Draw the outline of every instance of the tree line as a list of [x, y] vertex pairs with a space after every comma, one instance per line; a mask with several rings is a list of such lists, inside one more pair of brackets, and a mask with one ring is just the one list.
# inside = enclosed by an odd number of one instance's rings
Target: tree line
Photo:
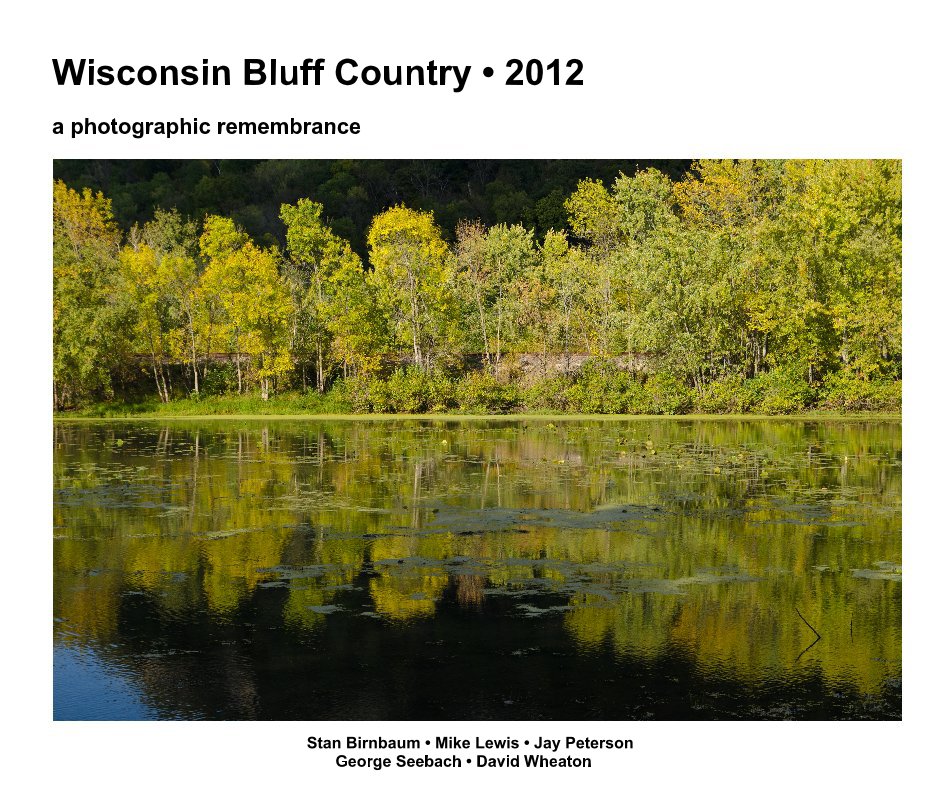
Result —
[[61, 410], [104, 399], [128, 400], [145, 374], [159, 400], [255, 391], [264, 400], [293, 389], [359, 411], [509, 410], [526, 407], [586, 412], [791, 412], [820, 405], [851, 409], [899, 409], [901, 366], [901, 163], [889, 160], [829, 161], [702, 160], [678, 181], [651, 167], [612, 181], [582, 179], [563, 204], [567, 227], [542, 231], [517, 222], [460, 221], [447, 237], [432, 213], [397, 204], [373, 216], [361, 255], [335, 231], [320, 201], [306, 198], [279, 206], [282, 244], [260, 245], [232, 218], [209, 213], [200, 223], [174, 210], [156, 209], [151, 220], [121, 232], [104, 194], [54, 183], [54, 403]]
[[336, 234], [348, 240], [364, 260], [366, 232], [377, 212], [401, 203], [411, 208], [433, 211], [442, 228], [450, 234], [461, 220], [480, 220], [487, 225], [515, 220], [540, 232], [568, 227], [564, 202], [582, 177], [611, 181], [616, 175], [654, 167], [678, 180], [689, 170], [690, 160], [423, 159], [415, 160], [393, 159], [261, 160], [241, 159], [173, 160], [151, 159], [54, 160], [54, 176], [75, 188], [89, 187], [112, 199], [114, 218], [125, 231], [152, 218], [154, 208], [176, 209], [185, 216], [202, 221], [209, 213], [229, 217], [248, 232], [259, 246], [284, 245], [285, 227], [279, 215], [280, 205], [308, 197], [320, 200]]

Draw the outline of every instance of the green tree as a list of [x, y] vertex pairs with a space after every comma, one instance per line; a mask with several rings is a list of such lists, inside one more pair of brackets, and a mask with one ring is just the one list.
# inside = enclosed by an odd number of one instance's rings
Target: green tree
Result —
[[[652, 168], [618, 176], [610, 186], [594, 171], [567, 197], [555, 180], [533, 188], [553, 168], [519, 163], [500, 168], [482, 160], [450, 167], [422, 162], [401, 163], [393, 172], [351, 161], [258, 165], [254, 177], [285, 198], [302, 175], [327, 194], [327, 208], [345, 209], [330, 229], [323, 204], [304, 199], [278, 209], [287, 231], [284, 252], [253, 242], [236, 218], [210, 215], [198, 237], [197, 225], [174, 210], [157, 209], [149, 222], [131, 227], [125, 250], [107, 198], [54, 185], [54, 391], [57, 408], [130, 392], [148, 364], [159, 398], [170, 400], [176, 367], [190, 367], [187, 384], [198, 394], [215, 350], [232, 355], [239, 393], [256, 381], [266, 399], [279, 381], [325, 390], [335, 377], [386, 373], [410, 358], [412, 391], [434, 397], [445, 380], [425, 372], [460, 372], [462, 354], [478, 350], [493, 376], [478, 379], [512, 404], [534, 364], [563, 373], [537, 396], [553, 406], [580, 406], [584, 383], [602, 383], [618, 362], [645, 374], [617, 379], [629, 408], [644, 408], [646, 395], [662, 410], [754, 408], [782, 412], [817, 403], [867, 409], [890, 406], [899, 395], [901, 368], [901, 164], [890, 160], [698, 160], [679, 181]], [[194, 163], [191, 202], [209, 203], [225, 194], [255, 226], [271, 213], [232, 163]], [[370, 270], [335, 230], [353, 232], [359, 215], [394, 191], [387, 181], [439, 198], [433, 214], [398, 205], [374, 217], [367, 236]], [[508, 209], [510, 223], [461, 222], [450, 249], [434, 220], [472, 220], [481, 205]], [[524, 220], [532, 214], [555, 220], [551, 206], [559, 196], [570, 233], [551, 228], [540, 245]], [[158, 174], [147, 190], [173, 202], [182, 200]], [[448, 191], [461, 174], [476, 182], [462, 198]], [[576, 371], [578, 352], [601, 357], [587, 372]], [[522, 364], [524, 379], [503, 369]]]
[[170, 333], [170, 357], [190, 363], [192, 375], [192, 392], [197, 395], [200, 391], [199, 354], [206, 351], [207, 344], [201, 342], [210, 330], [207, 319], [210, 314], [207, 298], [203, 297], [200, 286], [198, 227], [195, 221], [185, 218], [175, 209], [168, 210], [156, 209], [153, 218], [141, 227], [134, 226], [129, 233], [129, 241], [133, 246], [143, 242], [154, 253], [157, 269], [161, 274], [162, 292], [168, 303], [168, 312], [174, 326]]
[[217, 298], [222, 311], [223, 328], [226, 338], [232, 343], [237, 369], [239, 393], [244, 390], [242, 363], [246, 356], [260, 383], [261, 397], [267, 401], [277, 379], [293, 368], [290, 353], [290, 323], [293, 311], [289, 289], [279, 273], [279, 255], [275, 249], [261, 249], [255, 246], [241, 229], [231, 220], [219, 217], [209, 217], [200, 240], [201, 252], [209, 263], [202, 277], [202, 289], [207, 296]]
[[542, 248], [542, 280], [553, 290], [549, 297], [552, 302], [549, 313], [563, 359], [564, 369], [568, 372], [572, 370], [572, 356], [580, 349], [578, 333], [581, 327], [581, 316], [585, 300], [588, 296], [590, 285], [590, 263], [583, 252], [569, 246], [565, 232], [547, 232]]
[[163, 263], [153, 249], [146, 244], [128, 246], [120, 252], [118, 260], [125, 291], [134, 312], [134, 323], [132, 327], [132, 342], [137, 351], [146, 353], [149, 357], [156, 386], [160, 399], [166, 404], [170, 399], [170, 382], [166, 369], [166, 363], [171, 357], [170, 334], [171, 326], [167, 280], [163, 270]]
[[379, 306], [375, 287], [370, 283], [369, 276], [357, 260], [344, 260], [328, 281], [331, 286], [327, 311], [332, 353], [341, 365], [344, 378], [374, 372], [380, 369], [386, 344], [389, 340], [385, 324], [385, 316]]
[[241, 342], [240, 314], [239, 309], [244, 301], [241, 277], [243, 261], [238, 255], [245, 245], [251, 244], [248, 235], [231, 219], [216, 215], [207, 217], [199, 242], [200, 252], [206, 266], [201, 276], [200, 293], [207, 300], [206, 335], [209, 356], [215, 342], [221, 340], [232, 354], [235, 362], [239, 394], [244, 391]]
[[455, 279], [461, 305], [474, 306], [486, 364], [493, 364], [496, 372], [500, 370], [502, 354], [514, 349], [519, 328], [517, 318], [518, 300], [515, 287], [538, 260], [533, 233], [520, 225], [499, 224], [486, 230], [480, 223], [466, 223], [459, 224], [455, 252]]
[[79, 403], [98, 394], [108, 395], [112, 393], [111, 371], [122, 364], [125, 355], [124, 322], [128, 311], [117, 281], [116, 258], [121, 238], [119, 230], [113, 219], [110, 200], [87, 189], [80, 193], [68, 188], [61, 180], [53, 185], [53, 370], [54, 404], [60, 409]]
[[439, 354], [444, 355], [453, 345], [452, 299], [449, 290], [449, 248], [443, 239], [432, 214], [396, 206], [374, 217], [368, 235], [369, 259], [373, 268], [371, 282], [378, 292], [381, 306], [388, 311], [391, 329], [399, 346], [411, 346], [414, 365], [430, 369]]
[[[295, 205], [285, 204], [281, 206], [280, 215], [287, 227], [286, 239], [289, 268], [285, 273], [290, 285], [294, 304], [294, 315], [292, 329], [292, 348], [295, 356], [314, 358], [319, 392], [325, 391], [328, 363], [333, 360], [328, 351], [334, 332], [339, 333], [333, 319], [340, 308], [335, 295], [342, 283], [352, 290], [351, 281], [356, 272], [362, 273], [361, 260], [352, 250], [348, 242], [335, 235], [323, 219], [323, 205], [308, 199], [300, 199]], [[340, 273], [349, 273], [344, 279]]]
[[644, 242], [629, 252], [628, 268], [633, 284], [631, 300], [636, 310], [631, 337], [637, 348], [653, 355], [659, 369], [690, 380], [697, 389], [702, 389], [712, 370], [725, 361], [726, 340], [729, 335], [728, 323], [734, 299], [727, 269], [727, 250], [722, 239], [677, 223], [657, 230]]

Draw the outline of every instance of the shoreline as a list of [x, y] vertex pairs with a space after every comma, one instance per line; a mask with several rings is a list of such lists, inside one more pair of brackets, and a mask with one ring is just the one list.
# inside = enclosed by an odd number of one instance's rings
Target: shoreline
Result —
[[708, 414], [652, 415], [560, 413], [531, 412], [494, 414], [468, 413], [227, 413], [185, 415], [169, 415], [146, 413], [102, 416], [77, 414], [53, 415], [53, 423], [82, 422], [100, 422], [122, 420], [186, 421], [193, 420], [337, 420], [341, 421], [376, 420], [438, 420], [453, 421], [476, 420], [524, 420], [677, 421], [870, 421], [902, 422], [902, 413], [890, 412], [806, 412], [784, 415], [750, 414]]

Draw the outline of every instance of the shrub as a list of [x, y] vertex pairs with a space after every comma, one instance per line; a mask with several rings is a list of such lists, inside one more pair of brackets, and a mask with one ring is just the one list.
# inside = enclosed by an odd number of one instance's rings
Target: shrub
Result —
[[442, 373], [437, 372], [427, 376], [427, 396], [428, 402], [427, 411], [435, 413], [442, 413], [457, 406], [455, 385], [451, 379]]
[[603, 413], [612, 414], [622, 414], [630, 412], [630, 406], [631, 400], [641, 388], [641, 384], [634, 375], [626, 371], [617, 371], [600, 387], [600, 408]]
[[638, 381], [634, 381], [631, 385], [627, 387], [623, 394], [622, 403], [622, 412], [626, 414], [634, 414], [639, 415], [650, 414], [652, 409], [651, 395], [644, 385]]
[[901, 411], [902, 393], [902, 380], [867, 380], [846, 372], [832, 374], [825, 379], [821, 393], [822, 398], [821, 405], [825, 408], [846, 411], [888, 411], [897, 412]]
[[813, 404], [816, 397], [816, 391], [806, 380], [802, 371], [797, 370], [794, 366], [784, 366], [762, 374], [745, 382], [743, 396], [747, 409], [766, 414], [792, 414], [803, 410]]
[[649, 403], [649, 412], [668, 415], [689, 413], [693, 406], [693, 391], [683, 381], [668, 373], [658, 373], [649, 377], [645, 383], [644, 387]]
[[701, 393], [695, 392], [695, 411], [712, 414], [736, 414], [748, 411], [750, 399], [745, 390], [745, 378], [740, 374], [728, 374], [706, 384]]
[[224, 395], [228, 393], [235, 393], [237, 389], [237, 375], [236, 366], [232, 363], [223, 363], [211, 362], [206, 367], [206, 371], [200, 382], [200, 396], [217, 395]]
[[525, 405], [530, 409], [536, 411], [565, 411], [567, 407], [566, 393], [571, 383], [569, 377], [562, 375], [555, 375], [542, 378], [524, 389], [523, 398]]
[[336, 381], [330, 391], [340, 394], [354, 413], [368, 413], [373, 411], [371, 392], [372, 379], [366, 375], [350, 376], [344, 380]]
[[607, 413], [617, 414], [629, 411], [631, 397], [636, 395], [640, 385], [635, 376], [626, 370], [618, 369], [615, 364], [607, 360], [594, 359], [587, 362], [575, 376], [572, 384], [563, 391], [562, 397], [567, 410], [587, 414]]
[[415, 366], [397, 370], [388, 379], [386, 388], [388, 412], [420, 413], [427, 411], [429, 404], [429, 392], [428, 379], [424, 372]]
[[519, 389], [515, 384], [502, 382], [489, 372], [476, 372], [465, 376], [459, 381], [455, 389], [455, 400], [458, 408], [464, 412], [509, 412], [517, 408], [521, 402]]
[[351, 379], [346, 382], [346, 395], [351, 406], [356, 412], [397, 413], [416, 414], [430, 412], [443, 412], [454, 407], [455, 397], [452, 381], [442, 373], [429, 374], [414, 365], [394, 371], [388, 378], [370, 378]]
[[346, 386], [341, 380], [331, 385], [327, 391], [321, 395], [315, 391], [308, 392], [306, 396], [315, 413], [318, 409], [320, 414], [341, 414], [359, 411], [368, 411], [368, 407], [364, 405], [362, 410], [356, 410]]
[[563, 391], [562, 400], [566, 411], [573, 413], [593, 414], [602, 412], [602, 394], [600, 382], [586, 382], [576, 379]]

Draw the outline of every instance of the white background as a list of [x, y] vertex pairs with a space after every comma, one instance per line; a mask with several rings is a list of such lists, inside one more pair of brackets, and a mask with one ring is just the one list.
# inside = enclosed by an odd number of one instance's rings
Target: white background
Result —
[[[930, 795], [942, 785], [946, 617], [942, 612], [945, 558], [945, 366], [946, 226], [945, 26], [914, 2], [668, 3], [543, 2], [231, 3], [165, 1], [158, 3], [29, 3], [6, 11], [4, 52], [3, 333], [4, 490], [3, 672], [6, 790], [74, 799], [258, 798], [281, 793], [311, 799], [335, 793], [361, 798], [376, 791], [393, 800], [447, 795], [459, 800], [536, 794], [559, 799], [605, 792], [627, 797], [796, 800]], [[53, 723], [51, 700], [51, 356], [50, 183], [53, 158], [408, 157], [687, 158], [698, 157], [895, 157], [904, 159], [905, 265], [904, 721], [899, 723], [447, 723]], [[333, 768], [328, 754], [304, 748], [307, 735], [417, 737], [451, 734], [467, 737], [634, 737], [633, 753], [594, 753], [594, 770], [371, 771]], [[468, 63], [474, 69], [463, 93], [437, 87], [242, 87], [243, 58], [273, 58], [290, 65], [308, 57], [378, 64]], [[364, 132], [350, 137], [205, 137], [165, 141], [103, 136], [72, 140], [51, 135], [52, 121], [80, 119], [284, 119], [360, 120]], [[99, 64], [224, 63], [232, 67], [232, 87], [57, 87], [51, 58], [94, 58]], [[552, 60], [582, 58], [584, 87], [505, 87], [505, 62], [510, 58]], [[492, 80], [480, 75], [488, 64], [497, 70]]]

